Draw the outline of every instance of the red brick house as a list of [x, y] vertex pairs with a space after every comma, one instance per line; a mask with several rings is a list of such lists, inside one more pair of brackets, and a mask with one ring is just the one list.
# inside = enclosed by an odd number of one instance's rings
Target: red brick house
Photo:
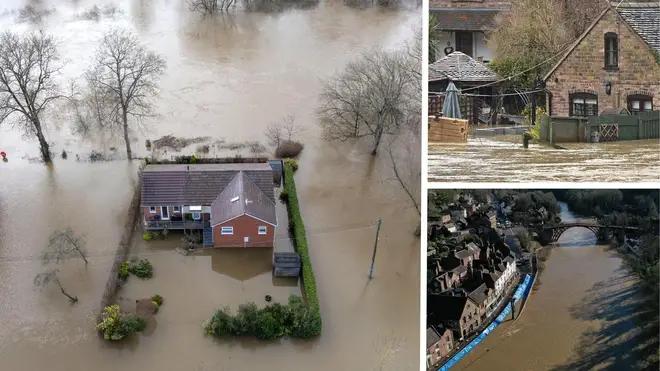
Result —
[[433, 326], [427, 327], [426, 336], [427, 362], [427, 369], [429, 369], [433, 366], [438, 364], [442, 358], [446, 357], [450, 353], [453, 348], [453, 336], [452, 331], [443, 327], [437, 328]]
[[548, 91], [546, 105], [551, 116], [563, 116], [582, 117], [596, 115], [608, 109], [626, 108], [632, 113], [655, 110], [660, 107], [660, 44], [660, 3], [640, 3], [616, 2], [605, 8], [587, 30], [582, 34], [559, 61], [544, 77]]
[[277, 224], [274, 190], [274, 179], [272, 169], [268, 163], [243, 163], [245, 164], [147, 165], [142, 174], [141, 204], [145, 229], [150, 230], [172, 229], [177, 230], [203, 230], [204, 245], [212, 247], [273, 247], [275, 231]]
[[475, 302], [472, 297], [460, 295], [441, 295], [431, 294], [427, 296], [427, 325], [441, 326], [451, 329], [454, 333], [454, 339], [462, 339], [467, 337], [478, 329], [481, 323], [482, 318], [481, 313], [481, 305]]

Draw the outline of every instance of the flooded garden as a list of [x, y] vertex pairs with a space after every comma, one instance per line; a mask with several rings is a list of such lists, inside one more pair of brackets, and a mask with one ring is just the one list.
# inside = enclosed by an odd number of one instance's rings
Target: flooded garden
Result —
[[[165, 302], [143, 331], [119, 343], [106, 343], [94, 328], [99, 304], [123, 229], [136, 180], [139, 161], [126, 162], [121, 138], [94, 135], [84, 138], [74, 133], [71, 118], [56, 110], [48, 118], [44, 133], [55, 157], [52, 165], [40, 164], [38, 143], [6, 125], [0, 125], [0, 151], [7, 152], [8, 162], [0, 162], [0, 333], [0, 357], [4, 368], [18, 371], [41, 369], [58, 370], [83, 369], [157, 369], [167, 371], [212, 371], [251, 370], [266, 366], [272, 370], [310, 369], [417, 370], [419, 359], [419, 240], [413, 233], [419, 218], [402, 189], [391, 183], [391, 166], [386, 156], [370, 156], [370, 146], [352, 142], [333, 144], [322, 140], [316, 120], [317, 99], [323, 78], [335, 74], [358, 55], [378, 44], [391, 49], [411, 38], [420, 12], [374, 8], [356, 9], [339, 2], [323, 2], [307, 9], [267, 13], [234, 12], [207, 18], [189, 10], [185, 3], [164, 0], [102, 1], [8, 1], [0, 5], [1, 27], [18, 31], [42, 29], [55, 37], [64, 60], [63, 80], [79, 79], [107, 28], [130, 29], [144, 45], [162, 56], [167, 63], [154, 109], [160, 114], [132, 136], [133, 157], [144, 157], [150, 154], [144, 143], [166, 137], [191, 138], [190, 142], [171, 141], [159, 147], [161, 157], [198, 152], [198, 147], [209, 156], [251, 155], [254, 142], [268, 143], [264, 133], [268, 124], [291, 114], [302, 128], [297, 137], [305, 143], [296, 180], [323, 319], [323, 333], [313, 340], [258, 341], [254, 339], [216, 340], [205, 336], [201, 324], [223, 306], [235, 307], [250, 300], [263, 306], [265, 294], [282, 303], [291, 294], [300, 295], [299, 282], [272, 279], [272, 251], [212, 250], [184, 256], [173, 251], [181, 242], [173, 232], [166, 240], [143, 241], [139, 232], [135, 234], [129, 255], [150, 260], [154, 276], [146, 281], [131, 276], [118, 293], [119, 304], [134, 305], [136, 299], [161, 294]], [[86, 240], [89, 264], [77, 258], [58, 265], [60, 283], [79, 300], [74, 305], [53, 285], [37, 290], [32, 279], [44, 269], [40, 257], [52, 232], [69, 227]], [[282, 223], [276, 233], [275, 251], [289, 251], [292, 247], [286, 232], [286, 211], [277, 210]], [[373, 281], [368, 280], [377, 219], [383, 219]], [[101, 10], [96, 17], [87, 14], [95, 5]], [[106, 162], [89, 158], [95, 153]], [[37, 8], [40, 18], [29, 17]], [[68, 159], [60, 158], [65, 149]]]

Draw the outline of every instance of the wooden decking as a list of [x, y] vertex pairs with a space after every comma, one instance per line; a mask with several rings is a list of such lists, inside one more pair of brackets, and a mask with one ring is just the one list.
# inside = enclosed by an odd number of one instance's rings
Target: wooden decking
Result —
[[144, 221], [144, 226], [146, 230], [156, 230], [169, 229], [173, 230], [196, 229], [203, 229], [210, 226], [210, 222], [198, 221], [162, 221]]

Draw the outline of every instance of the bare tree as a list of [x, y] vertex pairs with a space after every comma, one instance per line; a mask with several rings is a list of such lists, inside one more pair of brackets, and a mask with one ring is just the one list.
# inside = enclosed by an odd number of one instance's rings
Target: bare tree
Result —
[[229, 8], [235, 4], [235, 0], [189, 0], [189, 6], [191, 10], [199, 12], [205, 15], [210, 15], [215, 13], [229, 10]]
[[[391, 168], [394, 176], [391, 180], [395, 183], [399, 185], [404, 192], [410, 203], [420, 217], [421, 215], [421, 179], [422, 175], [421, 168], [421, 133], [411, 130], [397, 136], [391, 136], [386, 144], [385, 149], [389, 156]], [[421, 236], [421, 226], [419, 223], [415, 230], [415, 236]]]
[[373, 141], [372, 155], [376, 155], [384, 135], [397, 135], [406, 120], [406, 112], [414, 82], [409, 77], [405, 62], [406, 57], [404, 52], [388, 52], [377, 49], [363, 54], [359, 60], [349, 63], [343, 71], [328, 81], [325, 81], [321, 95], [321, 106], [318, 111], [325, 139], [342, 141], [370, 137]]
[[166, 63], [159, 55], [149, 51], [139, 43], [136, 37], [124, 30], [112, 30], [104, 36], [96, 53], [94, 66], [85, 74], [89, 87], [96, 94], [109, 104], [108, 114], [101, 121], [104, 128], [113, 131], [123, 133], [128, 159], [132, 158], [129, 131], [129, 117], [137, 127], [143, 127], [143, 119], [155, 116], [151, 99], [157, 96], [159, 92], [157, 81], [165, 73]]
[[46, 162], [51, 162], [51, 153], [44, 134], [43, 114], [54, 100], [64, 97], [58, 93], [57, 84], [53, 81], [63, 65], [57, 63], [60, 59], [56, 44], [53, 38], [43, 33], [33, 33], [22, 37], [9, 31], [5, 31], [0, 36], [0, 124], [11, 119], [14, 126], [19, 128], [27, 135], [38, 139], [42, 159]]
[[78, 298], [72, 296], [65, 291], [57, 275], [59, 271], [58, 269], [54, 269], [49, 271], [37, 274], [34, 279], [34, 284], [40, 288], [44, 288], [49, 284], [53, 282], [58, 285], [63, 295], [67, 296], [72, 303], [78, 302]]
[[70, 258], [79, 257], [84, 260], [87, 265], [88, 261], [87, 259], [88, 253], [84, 237], [76, 236], [72, 229], [68, 228], [61, 231], [57, 231], [52, 234], [49, 239], [49, 244], [47, 250], [42, 255], [42, 263], [45, 265], [51, 262], [59, 263]]
[[277, 122], [271, 123], [267, 128], [265, 134], [270, 145], [278, 149], [284, 141], [293, 141], [296, 135], [303, 131], [302, 127], [296, 124], [294, 116], [287, 115]]

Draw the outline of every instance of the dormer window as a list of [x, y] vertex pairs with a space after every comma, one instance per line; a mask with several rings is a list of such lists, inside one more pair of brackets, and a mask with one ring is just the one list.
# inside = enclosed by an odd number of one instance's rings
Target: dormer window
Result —
[[605, 48], [604, 49], [605, 52], [604, 57], [605, 69], [618, 69], [618, 53], [619, 49], [618, 40], [618, 34], [611, 32], [605, 34], [604, 41]]

